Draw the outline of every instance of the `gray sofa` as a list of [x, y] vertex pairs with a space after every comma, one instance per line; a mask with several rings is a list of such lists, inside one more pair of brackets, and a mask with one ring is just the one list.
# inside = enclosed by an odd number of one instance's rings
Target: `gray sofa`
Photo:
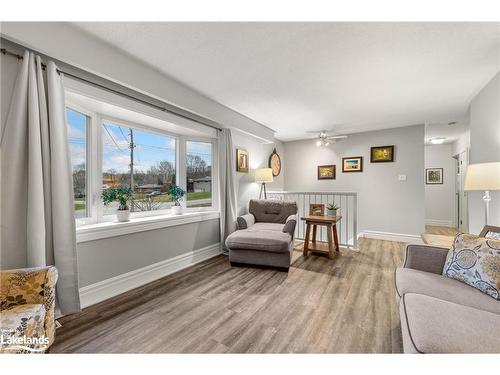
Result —
[[237, 218], [238, 230], [228, 236], [225, 243], [229, 251], [229, 258], [231, 265], [236, 266], [247, 265], [268, 266], [287, 271], [290, 267], [293, 250], [293, 240], [296, 223], [297, 206], [295, 202], [275, 200], [250, 200], [249, 205], [249, 213]]
[[402, 268], [397, 268], [395, 277], [396, 281], [396, 298], [399, 304], [403, 342], [404, 353], [500, 353], [500, 302], [472, 287], [459, 281], [442, 276], [442, 272], [448, 251], [444, 248], [421, 245], [408, 245], [406, 249], [405, 260]]

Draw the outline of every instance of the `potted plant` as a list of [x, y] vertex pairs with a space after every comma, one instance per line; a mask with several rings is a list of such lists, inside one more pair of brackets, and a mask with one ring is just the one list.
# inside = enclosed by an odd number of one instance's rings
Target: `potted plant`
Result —
[[331, 203], [326, 206], [327, 210], [327, 216], [337, 216], [337, 210], [341, 210], [339, 209], [341, 208], [334, 203]]
[[115, 187], [111, 187], [104, 190], [101, 195], [104, 205], [117, 201], [119, 204], [118, 210], [116, 214], [118, 222], [125, 222], [130, 220], [130, 209], [127, 203], [130, 201], [133, 195], [132, 191], [128, 187], [122, 186]]
[[172, 208], [172, 213], [177, 215], [183, 213], [183, 208], [181, 204], [181, 200], [185, 194], [184, 190], [178, 186], [174, 185], [173, 185], [169, 188], [168, 193], [172, 198], [175, 202], [174, 206]]

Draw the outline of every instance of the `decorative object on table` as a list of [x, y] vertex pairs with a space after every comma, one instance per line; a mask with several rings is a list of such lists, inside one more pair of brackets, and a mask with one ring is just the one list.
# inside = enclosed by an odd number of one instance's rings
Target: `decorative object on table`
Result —
[[273, 173], [271, 168], [262, 168], [260, 169], [256, 169], [255, 172], [255, 182], [260, 183], [261, 185], [259, 196], [259, 199], [262, 199], [262, 195], [264, 195], [264, 199], [267, 199], [266, 184], [266, 183], [270, 183], [273, 182]]
[[340, 207], [335, 204], [337, 203], [329, 203], [331, 204], [327, 204], [326, 208], [326, 212], [327, 216], [337, 216], [337, 211], [340, 210]]
[[[337, 229], [336, 224], [341, 220], [342, 216], [337, 216], [333, 217], [329, 216], [310, 216], [302, 217], [301, 220], [305, 221], [306, 227], [306, 233], [304, 241], [303, 253], [304, 257], [307, 256], [309, 251], [320, 253], [328, 255], [331, 260], [335, 255], [339, 253], [339, 246]], [[326, 226], [327, 238], [327, 242], [316, 241], [317, 230], [317, 226]], [[311, 226], [312, 228], [312, 240], [311, 237]]]
[[346, 157], [342, 158], [342, 172], [346, 173], [349, 172], [362, 172], [363, 170], [363, 159], [362, 155], [357, 157]]
[[[348, 137], [347, 135], [340, 135], [331, 134], [332, 132], [333, 131], [320, 130], [322, 131], [308, 131], [305, 133], [318, 134], [318, 138], [316, 142], [315, 142], [317, 147], [327, 147], [332, 143], [334, 143], [342, 139], [344, 139]], [[329, 133], [332, 135], [327, 134]]]
[[426, 184], [443, 184], [443, 168], [427, 168], [426, 171]]
[[108, 188], [102, 191], [101, 197], [105, 206], [110, 203], [115, 202], [119, 203], [118, 209], [116, 213], [117, 219], [120, 222], [125, 222], [130, 220], [130, 209], [127, 203], [132, 199], [133, 195], [132, 191], [129, 187], [122, 186]]
[[324, 204], [318, 204], [312, 203], [310, 204], [309, 215], [312, 216], [324, 216], [324, 212], [325, 206]]
[[173, 185], [168, 189], [168, 193], [172, 198], [175, 202], [174, 206], [172, 206], [172, 214], [178, 215], [183, 213], [183, 207], [181, 203], [181, 199], [185, 196], [185, 192], [183, 189], [178, 186], [174, 185]]
[[491, 199], [489, 191], [500, 190], [500, 162], [491, 162], [487, 163], [470, 164], [467, 169], [464, 187], [464, 191], [484, 191], [483, 201], [485, 202], [485, 225], [488, 225], [489, 215], [489, 203]]
[[236, 168], [237, 172], [248, 173], [249, 169], [249, 155], [247, 150], [241, 149], [237, 148], [239, 149], [236, 149]]
[[[29, 268], [0, 271], [0, 299], [1, 303], [0, 316], [1, 339], [0, 353], [44, 353], [54, 341], [56, 328], [55, 321], [55, 311], [56, 285], [58, 277], [58, 270], [53, 266]], [[29, 338], [31, 342], [25, 342]]]
[[274, 149], [272, 153], [269, 158], [268, 167], [272, 169], [272, 174], [275, 178], [276, 177], [280, 174], [281, 170], [281, 159], [275, 148]]
[[485, 225], [479, 235], [481, 237], [483, 237], [489, 239], [500, 240], [500, 227], [488, 225]]
[[324, 180], [335, 179], [336, 177], [336, 170], [335, 165], [323, 165], [317, 167], [318, 171], [317, 169], [318, 180]]
[[394, 160], [394, 145], [390, 145], [388, 146], [381, 146], [371, 147], [370, 160], [371, 163], [388, 162], [393, 162]]
[[479, 237], [474, 235], [460, 234], [456, 237], [448, 253], [443, 270], [443, 276], [458, 280], [471, 286], [499, 301], [500, 301], [500, 241]]

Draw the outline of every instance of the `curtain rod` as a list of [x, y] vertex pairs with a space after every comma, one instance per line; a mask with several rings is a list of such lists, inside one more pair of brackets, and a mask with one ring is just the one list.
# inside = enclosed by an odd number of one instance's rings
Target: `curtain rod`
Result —
[[[220, 127], [213, 125], [202, 120], [197, 118], [199, 116], [195, 114], [192, 114], [197, 117], [192, 117], [176, 111], [153, 103], [118, 90], [87, 79], [72, 73], [63, 70], [57, 67], [58, 74], [63, 73], [64, 75], [80, 81], [97, 87], [102, 89], [127, 98], [138, 102], [164, 112], [169, 113], [174, 115], [200, 124], [221, 131], [223, 130]], [[3, 55], [7, 55], [15, 57], [19, 60], [23, 60], [23, 56], [14, 52], [10, 51], [5, 48], [1, 48], [0, 51]], [[47, 68], [46, 67], [46, 63], [41, 63], [43, 69]]]

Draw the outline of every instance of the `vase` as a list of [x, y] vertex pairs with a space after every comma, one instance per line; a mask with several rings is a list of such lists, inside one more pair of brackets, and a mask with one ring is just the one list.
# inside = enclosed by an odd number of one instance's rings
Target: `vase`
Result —
[[172, 205], [171, 211], [172, 209], [172, 214], [177, 215], [179, 215], [183, 213], [183, 207], [179, 205], [180, 206], [175, 205], [173, 207]]
[[327, 209], [327, 216], [336, 216], [337, 214], [337, 210], [335, 210]]
[[126, 209], [128, 210], [118, 210], [116, 213], [117, 218], [118, 222], [126, 222], [130, 220], [130, 209]]

